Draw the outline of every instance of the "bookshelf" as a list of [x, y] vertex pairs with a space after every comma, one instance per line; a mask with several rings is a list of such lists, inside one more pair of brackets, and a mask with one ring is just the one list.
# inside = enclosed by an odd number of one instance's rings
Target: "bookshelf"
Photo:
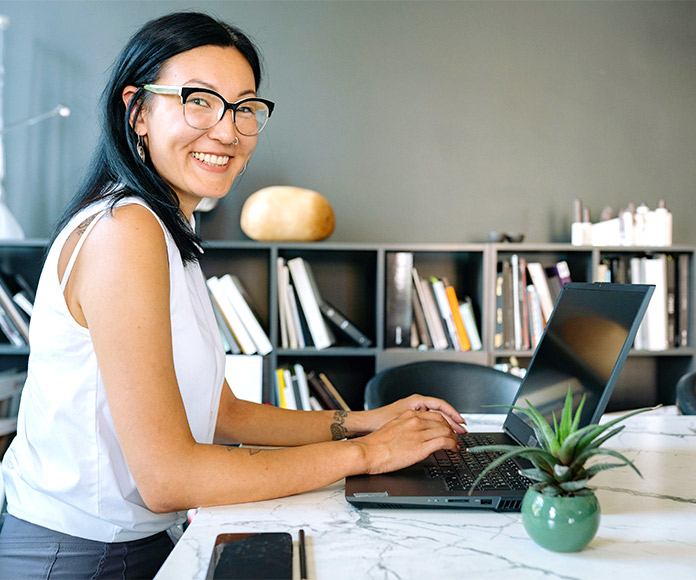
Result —
[[[510, 259], [513, 254], [547, 265], [563, 260], [568, 262], [573, 281], [592, 281], [604, 259], [612, 257], [648, 256], [659, 253], [688, 256], [689, 298], [694, 295], [694, 260], [696, 248], [689, 246], [674, 246], [667, 248], [602, 247], [580, 247], [567, 244], [515, 244], [511, 243], [451, 244], [346, 243], [330, 242], [306, 243], [263, 243], [248, 241], [209, 241], [204, 244], [205, 252], [200, 264], [206, 277], [232, 274], [239, 277], [251, 298], [253, 307], [273, 346], [273, 350], [265, 357], [267, 370], [299, 362], [308, 370], [325, 373], [353, 409], [361, 409], [365, 384], [377, 372], [393, 366], [426, 359], [457, 360], [489, 365], [505, 362], [514, 356], [523, 367], [531, 358], [533, 350], [495, 349], [493, 338], [495, 331], [495, 285], [498, 262]], [[471, 297], [483, 345], [479, 351], [429, 350], [385, 347], [387, 279], [386, 268], [388, 254], [397, 252], [410, 252], [419, 275], [446, 278], [460, 296]], [[277, 288], [278, 278], [276, 265], [279, 257], [288, 260], [299, 256], [310, 264], [322, 296], [350, 319], [374, 343], [368, 348], [360, 347], [337, 331], [335, 345], [321, 350], [310, 347], [299, 349], [281, 348]], [[688, 312], [689, 344], [660, 351], [632, 351], [610, 404], [613, 409], [649, 404], [674, 402], [674, 388], [679, 377], [693, 368], [696, 351], [694, 340], [694, 310], [690, 299]], [[18, 241], [0, 241], [0, 264], [5, 270], [18, 272], [35, 285], [39, 277], [46, 240]], [[26, 366], [29, 349], [2, 344], [0, 348], [0, 370]]]

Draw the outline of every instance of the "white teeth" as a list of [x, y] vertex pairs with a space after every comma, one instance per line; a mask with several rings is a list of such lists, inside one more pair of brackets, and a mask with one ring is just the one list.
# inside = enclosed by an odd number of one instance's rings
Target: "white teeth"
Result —
[[230, 158], [229, 156], [219, 156], [212, 154], [212, 155], [208, 153], [204, 154], [203, 153], [193, 152], [191, 155], [198, 160], [210, 165], [219, 166], [223, 166], [227, 164]]

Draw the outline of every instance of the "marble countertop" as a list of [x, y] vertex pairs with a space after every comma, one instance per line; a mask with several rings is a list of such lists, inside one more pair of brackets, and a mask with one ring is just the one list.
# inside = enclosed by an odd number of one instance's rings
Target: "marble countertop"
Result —
[[[355, 509], [343, 499], [343, 482], [312, 492], [278, 500], [203, 509], [198, 513], [155, 579], [206, 579], [212, 548], [218, 533], [285, 531], [291, 533], [296, 545], [299, 530], [304, 528], [307, 538], [308, 578], [317, 580], [470, 579], [597, 579], [612, 576], [625, 580], [667, 578], [671, 580], [696, 578], [696, 416], [686, 417], [662, 410], [627, 420], [626, 429], [606, 445], [627, 454], [644, 474], [643, 480], [628, 468], [606, 471], [593, 479], [603, 513], [597, 536], [582, 553], [558, 554], [546, 551], [532, 542], [523, 529], [519, 514], [459, 509]], [[499, 429], [502, 415], [468, 416], [470, 431]], [[295, 578], [299, 578], [296, 562]]]

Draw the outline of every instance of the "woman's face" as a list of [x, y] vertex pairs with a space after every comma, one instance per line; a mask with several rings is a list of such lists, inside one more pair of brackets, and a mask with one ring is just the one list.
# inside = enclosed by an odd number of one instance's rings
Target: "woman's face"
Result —
[[[144, 137], [145, 145], [152, 163], [159, 174], [177, 194], [182, 211], [188, 218], [203, 197], [220, 199], [225, 196], [251, 156], [257, 143], [257, 137], [245, 136], [238, 132], [233, 122], [232, 112], [228, 111], [214, 127], [204, 130], [192, 128], [184, 119], [182, 104], [179, 95], [159, 95], [151, 94], [135, 125], [136, 132]], [[237, 49], [231, 47], [203, 46], [174, 56], [166, 62], [156, 83], [160, 85], [201, 87], [214, 90], [230, 103], [256, 94], [254, 74], [248, 62]]]

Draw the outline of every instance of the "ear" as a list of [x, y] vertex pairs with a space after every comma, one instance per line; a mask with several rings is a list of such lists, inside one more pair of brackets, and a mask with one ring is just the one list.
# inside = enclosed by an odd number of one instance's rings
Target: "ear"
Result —
[[[133, 126], [135, 132], [139, 135], [146, 135], [147, 131], [145, 124], [143, 112], [143, 107], [137, 113], [137, 118], [133, 118], [136, 112], [134, 109], [130, 121], [130, 125]], [[127, 109], [131, 101], [139, 89], [134, 86], [130, 85], [125, 87], [122, 93], [122, 99]]]

